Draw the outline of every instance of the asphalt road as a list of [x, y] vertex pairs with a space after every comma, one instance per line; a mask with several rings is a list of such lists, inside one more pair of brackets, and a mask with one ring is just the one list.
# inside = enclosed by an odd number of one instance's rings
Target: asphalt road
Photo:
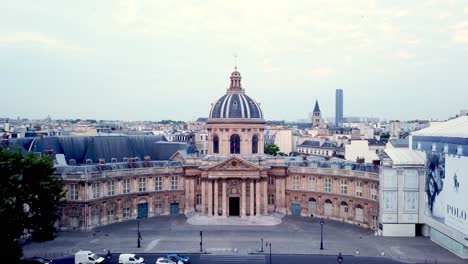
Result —
[[[204, 255], [196, 254], [187, 254], [190, 258], [191, 264], [242, 264], [246, 263], [253, 264], [270, 264], [269, 255], [214, 255], [208, 254]], [[305, 255], [276, 255], [272, 254], [272, 263], [277, 264], [283, 264], [287, 263], [296, 264], [337, 264], [337, 256]], [[343, 256], [343, 264], [397, 264], [401, 263], [385, 258], [359, 257], [351, 256]], [[157, 258], [165, 255], [162, 254], [138, 254], [145, 259], [145, 264], [154, 264]], [[68, 257], [54, 260], [54, 264], [74, 264], [74, 257]], [[113, 254], [113, 256], [111, 264], [117, 264], [118, 254]]]

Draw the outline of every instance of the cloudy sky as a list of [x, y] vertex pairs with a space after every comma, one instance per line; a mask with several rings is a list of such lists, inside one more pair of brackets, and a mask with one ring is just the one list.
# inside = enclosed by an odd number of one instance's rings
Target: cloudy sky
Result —
[[340, 1], [261, 1], [247, 0], [225, 1], [214, 0], [168, 1], [90, 1], [32, 1], [2, 1], [0, 20], [0, 67], [1, 117], [54, 118], [81, 118], [135, 120], [156, 120], [167, 119], [190, 120], [208, 115], [211, 104], [225, 93], [234, 64], [233, 54], [239, 54], [238, 63], [246, 93], [260, 102], [267, 119], [291, 121], [307, 117], [318, 98], [324, 116], [334, 116], [334, 95], [337, 88], [344, 88], [345, 116], [366, 116], [390, 119], [447, 118], [468, 107], [468, 1], [362, 1], [358, 0]]

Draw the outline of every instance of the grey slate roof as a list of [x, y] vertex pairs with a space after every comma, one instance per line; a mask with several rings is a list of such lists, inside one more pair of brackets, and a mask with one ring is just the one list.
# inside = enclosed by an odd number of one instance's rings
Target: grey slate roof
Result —
[[150, 160], [168, 160], [177, 150], [185, 150], [189, 147], [186, 143], [174, 142], [167, 142], [164, 136], [95, 136], [93, 137], [54, 137], [32, 138], [10, 139], [8, 144], [10, 149], [19, 149], [24, 153], [29, 151], [43, 153], [48, 150], [52, 150], [54, 154], [64, 154], [67, 162], [71, 159], [75, 159], [78, 164], [83, 163], [88, 159], [92, 159], [93, 163], [97, 163], [99, 159], [103, 158], [106, 162], [110, 162], [112, 158], [116, 158], [118, 161], [122, 161], [124, 157], [130, 158], [135, 157], [139, 157], [142, 161], [145, 156], [150, 156]]
[[409, 147], [409, 138], [404, 138], [406, 139], [390, 139], [389, 141], [392, 145], [392, 146], [396, 147], [400, 147], [405, 148]]
[[315, 105], [313, 112], [320, 112], [319, 103], [318, 105], [318, 100], [316, 100]]

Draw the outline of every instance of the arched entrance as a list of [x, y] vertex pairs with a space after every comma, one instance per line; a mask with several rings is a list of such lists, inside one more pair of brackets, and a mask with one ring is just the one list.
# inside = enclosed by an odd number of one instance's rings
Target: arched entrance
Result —
[[333, 208], [333, 204], [331, 200], [327, 199], [324, 204], [324, 212], [325, 216], [332, 216]]
[[138, 217], [141, 218], [148, 218], [148, 203], [146, 199], [140, 199], [138, 203]]
[[309, 215], [312, 216], [315, 214], [316, 208], [316, 199], [314, 198], [310, 198], [308, 203], [308, 207]]

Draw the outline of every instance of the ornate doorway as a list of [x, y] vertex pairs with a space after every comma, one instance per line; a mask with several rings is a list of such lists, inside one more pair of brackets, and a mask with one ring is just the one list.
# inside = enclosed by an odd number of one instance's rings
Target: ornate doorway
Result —
[[229, 197], [229, 216], [240, 216], [240, 197]]

